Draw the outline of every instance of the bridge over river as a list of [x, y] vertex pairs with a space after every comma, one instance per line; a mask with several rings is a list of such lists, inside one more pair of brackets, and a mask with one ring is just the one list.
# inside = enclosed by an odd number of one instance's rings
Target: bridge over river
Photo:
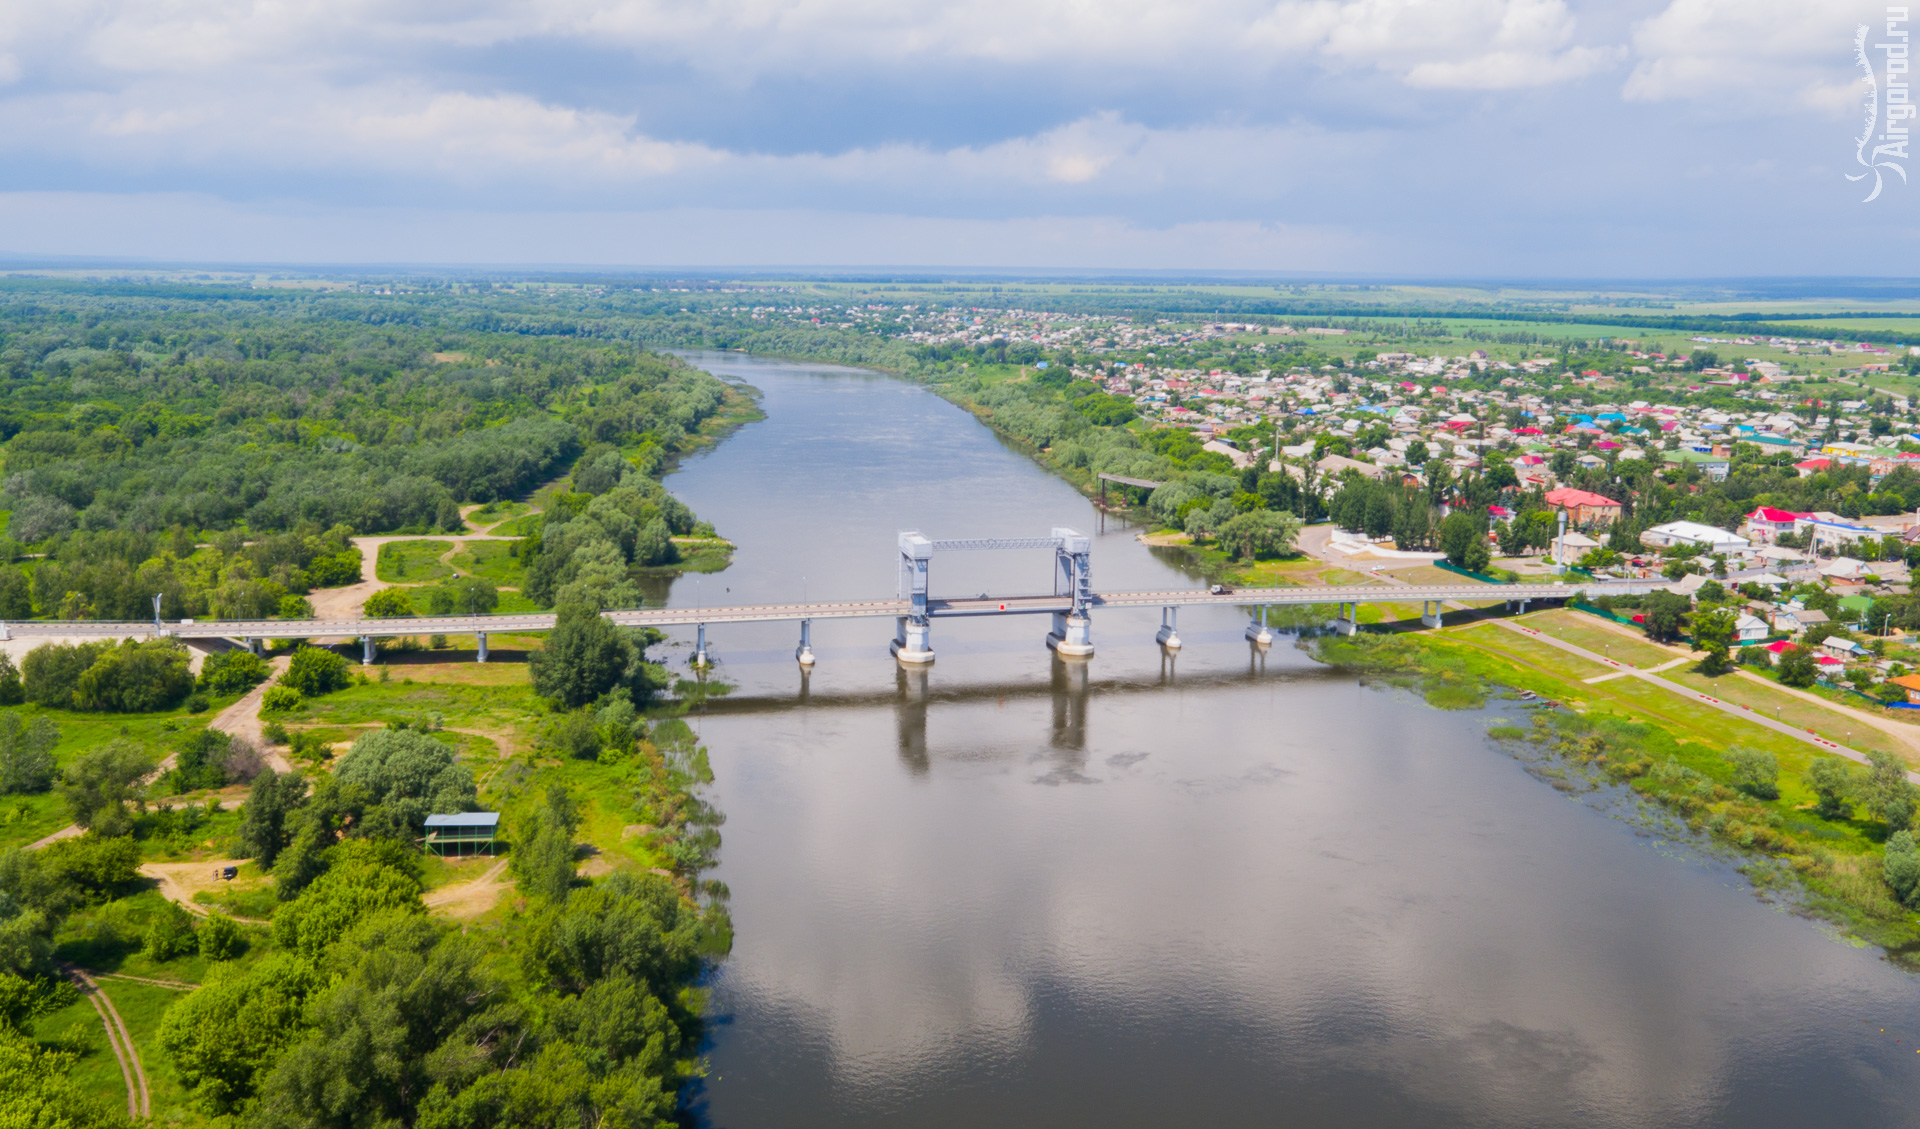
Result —
[[[1642, 595], [1665, 587], [1667, 580], [1588, 582], [1397, 584], [1097, 592], [1090, 582], [1090, 539], [1071, 529], [1057, 528], [1046, 538], [934, 541], [914, 532], [900, 534], [900, 595], [882, 600], [607, 610], [601, 614], [623, 628], [693, 626], [697, 632], [695, 664], [705, 665], [707, 625], [785, 621], [799, 623], [798, 662], [813, 664], [809, 625], [816, 619], [893, 618], [897, 627], [890, 645], [901, 663], [932, 662], [931, 622], [941, 618], [1043, 614], [1053, 617], [1046, 643], [1065, 657], [1091, 656], [1091, 613], [1106, 608], [1161, 608], [1163, 618], [1156, 638], [1166, 647], [1178, 649], [1177, 609], [1198, 605], [1236, 605], [1255, 609], [1246, 636], [1258, 643], [1272, 642], [1264, 610], [1275, 606], [1338, 605], [1337, 627], [1350, 634], [1357, 629], [1357, 607], [1364, 603], [1421, 603], [1425, 623], [1438, 627], [1441, 609], [1447, 602], [1504, 602], [1510, 605], [1568, 598], [1579, 591], [1591, 595]], [[357, 638], [363, 643], [363, 662], [373, 662], [375, 639], [434, 634], [473, 634], [478, 642], [477, 660], [486, 661], [489, 634], [543, 632], [556, 626], [553, 612], [416, 617], [241, 620], [122, 622], [90, 621], [0, 621], [0, 638], [171, 638], [236, 640], [258, 650], [268, 638]], [[928, 593], [929, 563], [935, 552], [1051, 548], [1056, 558], [1053, 593], [934, 598]]]

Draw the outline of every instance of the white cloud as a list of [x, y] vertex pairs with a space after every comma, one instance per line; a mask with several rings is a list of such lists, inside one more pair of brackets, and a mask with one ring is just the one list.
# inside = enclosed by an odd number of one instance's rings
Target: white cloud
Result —
[[1790, 107], [1850, 113], [1859, 105], [1853, 84], [1852, 41], [1858, 24], [1876, 25], [1884, 19], [1885, 4], [1847, 0], [1835, 3], [1810, 3], [1805, 0], [1672, 0], [1664, 10], [1635, 26], [1633, 37], [1634, 65], [1622, 92], [1631, 101], [1693, 100], [1750, 113], [1772, 113]]
[[1576, 19], [1561, 0], [1285, 0], [1256, 26], [1256, 32], [1280, 48], [1312, 48], [1328, 59], [1348, 64], [1369, 65], [1397, 74], [1408, 84], [1416, 87], [1489, 90], [1539, 86], [1576, 79], [1615, 63], [1624, 52], [1618, 47], [1575, 46]]

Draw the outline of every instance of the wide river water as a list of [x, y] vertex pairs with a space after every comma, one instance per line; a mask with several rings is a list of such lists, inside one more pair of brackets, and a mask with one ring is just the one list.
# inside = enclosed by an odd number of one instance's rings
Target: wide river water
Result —
[[[1033, 1126], [1900, 1126], [1920, 1124], [1920, 980], [1761, 900], [1732, 869], [1554, 790], [1484, 736], [1500, 708], [1449, 714], [1314, 665], [1283, 636], [1262, 656], [1243, 640], [1240, 613], [1192, 608], [1180, 620], [1186, 649], [1169, 661], [1153, 642], [1157, 612], [1097, 612], [1092, 660], [1063, 664], [1044, 648], [1045, 616], [934, 622], [932, 669], [903, 672], [886, 651], [892, 620], [817, 623], [815, 673], [801, 675], [791, 625], [712, 627], [709, 641], [732, 695], [693, 720], [710, 752], [725, 838], [716, 875], [730, 886], [736, 945], [713, 979], [712, 1075], [695, 1097], [703, 1122], [724, 1129]], [[872, 373], [722, 354], [690, 354], [702, 367], [761, 389], [766, 416], [678, 469], [667, 485], [740, 547], [727, 572], [674, 584], [674, 605], [892, 596], [898, 530], [939, 537], [1044, 535], [1057, 524], [1093, 533], [1096, 589], [1199, 585], [958, 409], [917, 387]], [[932, 564], [935, 595], [1050, 591], [1050, 553], [943, 553]]]

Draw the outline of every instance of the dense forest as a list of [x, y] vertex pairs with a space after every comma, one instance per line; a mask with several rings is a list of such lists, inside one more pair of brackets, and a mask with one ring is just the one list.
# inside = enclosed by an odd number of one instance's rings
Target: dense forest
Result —
[[[14, 284], [0, 289], [0, 508], [9, 512], [0, 554], [12, 560], [36, 550], [33, 574], [0, 568], [0, 617], [143, 618], [160, 592], [165, 616], [299, 616], [310, 589], [357, 581], [361, 565], [348, 536], [461, 530], [460, 505], [518, 497], [567, 472], [584, 452], [601, 456], [593, 479], [653, 480], [721, 408], [729, 392], [716, 378], [630, 342], [475, 328], [471, 311], [296, 294]], [[667, 507], [653, 517], [684, 534], [692, 519]], [[646, 559], [655, 564], [668, 553], [655, 544]]]

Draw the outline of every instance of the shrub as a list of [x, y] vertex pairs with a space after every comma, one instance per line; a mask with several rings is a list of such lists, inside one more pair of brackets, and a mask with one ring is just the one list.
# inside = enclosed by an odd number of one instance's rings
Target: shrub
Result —
[[332, 651], [313, 647], [301, 647], [293, 656], [287, 671], [280, 680], [280, 684], [293, 689], [304, 696], [319, 696], [351, 685], [352, 679], [347, 659]]
[[[261, 707], [263, 712], [284, 712], [299, 708], [304, 700], [302, 694], [296, 689], [283, 683], [268, 688], [262, 696]], [[284, 726], [279, 731], [285, 733]]]
[[233, 650], [210, 655], [204, 661], [197, 685], [200, 690], [219, 695], [243, 694], [267, 679], [271, 670], [266, 660], [248, 650]]
[[174, 902], [168, 900], [152, 920], [144, 934], [142, 948], [145, 955], [154, 960], [166, 961], [192, 953], [197, 947], [197, 940], [192, 925], [192, 916]]
[[238, 926], [231, 918], [219, 913], [210, 913], [204, 920], [196, 933], [197, 946], [200, 953], [212, 961], [227, 961], [239, 955], [243, 947], [242, 935]]
[[276, 720], [267, 722], [263, 727], [263, 737], [268, 743], [276, 745], [285, 745], [289, 739], [289, 734], [284, 724]]
[[385, 588], [374, 593], [364, 602], [363, 609], [364, 615], [369, 618], [400, 618], [411, 617], [416, 614], [413, 608], [409, 591], [402, 588]]

